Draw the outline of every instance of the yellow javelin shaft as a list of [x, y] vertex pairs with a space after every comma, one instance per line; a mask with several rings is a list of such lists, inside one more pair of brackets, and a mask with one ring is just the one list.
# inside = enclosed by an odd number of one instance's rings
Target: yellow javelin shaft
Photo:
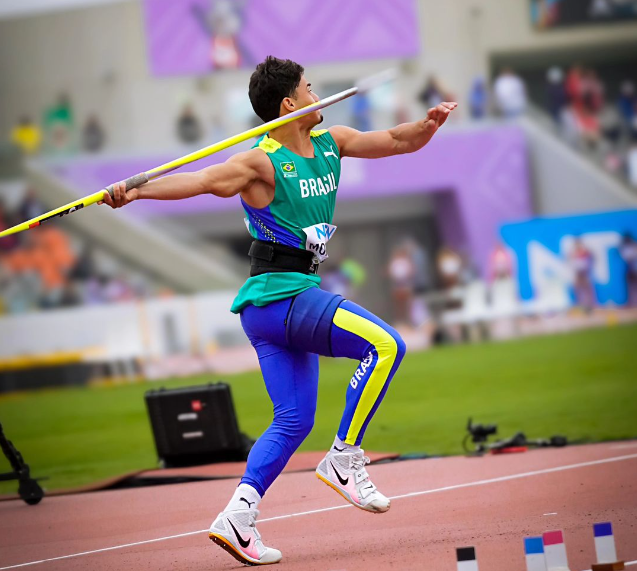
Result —
[[[145, 172], [126, 179], [126, 191], [136, 188], [149, 181], [185, 165], [223, 150], [249, 139], [261, 135], [304, 116], [354, 95], [358, 92], [358, 87], [353, 87], [307, 106], [283, 117], [271, 121], [194, 152]], [[111, 184], [107, 188], [75, 201], [18, 225], [0, 232], [0, 238], [33, 228], [55, 217], [61, 217], [103, 200], [104, 193], [108, 192], [113, 195]]]
[[52, 218], [61, 217], [103, 200], [104, 189], [93, 194], [77, 200], [25, 222], [10, 228], [4, 231], [0, 232], [0, 238], [36, 227]]
[[259, 136], [269, 131], [284, 125], [308, 114], [321, 109], [358, 93], [358, 88], [354, 87], [314, 103], [294, 112], [256, 127], [184, 156], [180, 158], [145, 172], [150, 180], [187, 164], [223, 150], [254, 137]]

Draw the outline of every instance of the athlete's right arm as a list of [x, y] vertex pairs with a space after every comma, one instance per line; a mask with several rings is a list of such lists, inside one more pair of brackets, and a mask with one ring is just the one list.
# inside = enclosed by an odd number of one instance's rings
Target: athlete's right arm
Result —
[[119, 182], [113, 186], [114, 199], [106, 192], [103, 202], [114, 208], [118, 208], [140, 199], [169, 200], [178, 200], [209, 193], [221, 197], [230, 197], [247, 190], [258, 180], [267, 180], [271, 166], [270, 161], [262, 151], [257, 149], [236, 154], [223, 163], [211, 166], [196, 172], [168, 175], [149, 182], [138, 188], [125, 191], [125, 182]]

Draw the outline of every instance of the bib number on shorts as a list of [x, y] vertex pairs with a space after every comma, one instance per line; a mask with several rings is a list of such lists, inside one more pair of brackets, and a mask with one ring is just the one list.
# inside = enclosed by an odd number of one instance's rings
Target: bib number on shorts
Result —
[[320, 262], [323, 262], [328, 257], [326, 244], [330, 240], [337, 228], [336, 226], [325, 223], [320, 223], [303, 229], [306, 235], [306, 242], [305, 249], [314, 253]]

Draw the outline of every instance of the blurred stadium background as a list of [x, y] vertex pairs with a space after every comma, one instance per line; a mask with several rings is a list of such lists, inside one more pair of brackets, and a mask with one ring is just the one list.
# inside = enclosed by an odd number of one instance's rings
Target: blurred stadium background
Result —
[[[424, 116], [427, 108], [443, 100], [458, 100], [460, 108], [425, 150], [415, 154], [374, 161], [345, 159], [335, 223], [340, 227], [322, 270], [323, 287], [350, 297], [399, 327], [411, 352], [367, 444], [380, 450], [458, 453], [465, 417], [480, 413], [512, 430], [566, 432], [577, 440], [637, 437], [634, 341], [637, 304], [637, 0], [338, 0], [282, 2], [265, 0], [5, 0], [0, 3], [0, 230], [257, 124], [246, 93], [252, 68], [268, 54], [299, 60], [321, 97], [351, 86], [360, 77], [396, 66], [398, 80], [328, 109], [324, 125], [345, 124], [363, 130], [381, 129]], [[224, 200], [204, 196], [181, 202], [138, 202], [120, 211], [97, 207], [0, 241], [0, 421], [35, 470], [52, 476], [51, 487], [65, 487], [153, 464], [154, 457], [142, 396], [152, 379], [173, 386], [224, 378], [232, 383], [241, 426], [255, 438], [268, 423], [270, 411], [253, 352], [229, 306], [248, 269], [249, 238], [238, 198]], [[324, 369], [321, 401], [326, 412], [305, 448], [321, 450], [334, 430], [352, 364], [337, 363]], [[235, 148], [185, 168], [196, 169], [230, 157]]]

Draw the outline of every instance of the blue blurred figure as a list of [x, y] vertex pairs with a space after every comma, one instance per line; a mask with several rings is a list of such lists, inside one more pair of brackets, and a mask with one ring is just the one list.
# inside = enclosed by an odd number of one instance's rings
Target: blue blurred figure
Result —
[[469, 106], [470, 114], [472, 119], [481, 119], [486, 116], [488, 107], [488, 96], [485, 79], [481, 77], [474, 78], [474, 81], [469, 96]]
[[367, 95], [363, 93], [359, 93], [352, 100], [353, 127], [360, 131], [368, 131], [372, 130], [370, 114], [371, 110], [371, 106]]
[[546, 78], [547, 82], [546, 87], [546, 94], [548, 109], [552, 117], [556, 124], [561, 125], [562, 113], [568, 101], [567, 97], [566, 88], [564, 82], [564, 74], [561, 68], [554, 66], [548, 70]]
[[637, 105], [637, 97], [635, 93], [635, 86], [633, 82], [627, 80], [622, 83], [620, 89], [620, 95], [617, 102], [619, 111], [623, 122], [626, 127], [630, 126], [635, 116], [635, 112]]

